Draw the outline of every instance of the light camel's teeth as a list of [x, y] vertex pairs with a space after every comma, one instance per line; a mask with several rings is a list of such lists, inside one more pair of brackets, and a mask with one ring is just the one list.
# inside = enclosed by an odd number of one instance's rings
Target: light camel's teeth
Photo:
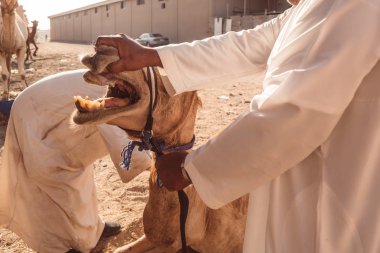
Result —
[[88, 100], [86, 100], [86, 106], [87, 108], [90, 112], [94, 111], [94, 103], [92, 101]]
[[86, 102], [83, 98], [79, 97], [78, 101], [79, 101], [81, 108], [86, 109]]
[[95, 110], [98, 110], [100, 107], [100, 103], [98, 101], [94, 101], [93, 104]]
[[74, 96], [74, 99], [77, 101], [79, 101], [83, 99], [82, 97], [78, 95], [79, 96]]

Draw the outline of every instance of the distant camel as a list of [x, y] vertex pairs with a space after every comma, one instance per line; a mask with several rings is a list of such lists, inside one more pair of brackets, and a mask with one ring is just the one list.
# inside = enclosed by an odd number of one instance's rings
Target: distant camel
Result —
[[[35, 21], [32, 21], [33, 26], [30, 28], [28, 28], [28, 37], [26, 41], [27, 50], [26, 53], [26, 60], [29, 60], [29, 56], [32, 61], [33, 59], [31, 51], [30, 44], [33, 44], [35, 48], [33, 55], [33, 56], [37, 56], [36, 55], [38, 48], [35, 41], [36, 32], [37, 32], [38, 21], [37, 20], [33, 20]], [[30, 30], [31, 28], [31, 32]]]
[[17, 14], [15, 10], [18, 6], [17, 0], [0, 0], [1, 6], [1, 11], [3, 22], [3, 24], [0, 28], [0, 65], [2, 68], [2, 79], [4, 82], [4, 90], [2, 96], [3, 99], [8, 99], [9, 94], [9, 90], [11, 70], [11, 62], [12, 54], [16, 53], [18, 65], [18, 72], [21, 78], [25, 83], [27, 85], [25, 77], [25, 73], [24, 62], [26, 51], [26, 42], [28, 34], [27, 23]]

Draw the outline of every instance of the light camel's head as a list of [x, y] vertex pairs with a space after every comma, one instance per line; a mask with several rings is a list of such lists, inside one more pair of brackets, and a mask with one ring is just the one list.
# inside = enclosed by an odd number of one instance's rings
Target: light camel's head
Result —
[[19, 6], [17, 0], [0, 0], [1, 7], [1, 11], [3, 15], [5, 14], [9, 14], [14, 13], [15, 9]]
[[[86, 82], [98, 85], [108, 85], [108, 93], [105, 97], [92, 101], [76, 97], [76, 105], [77, 109], [73, 115], [73, 121], [79, 125], [107, 123], [118, 126], [126, 130], [129, 135], [133, 137], [138, 137], [137, 134], [143, 130], [146, 123], [148, 114], [151, 107], [150, 101], [151, 95], [149, 89], [147, 68], [135, 71], [128, 71], [117, 74], [113, 74], [107, 71], [107, 65], [119, 59], [118, 53], [116, 49], [112, 47], [100, 47], [94, 55], [86, 56], [82, 58], [82, 63], [88, 67], [89, 71], [84, 74], [84, 78]], [[184, 139], [191, 138], [194, 131], [195, 118], [197, 109], [200, 102], [197, 96], [196, 92], [188, 92], [173, 97], [169, 96], [165, 89], [157, 69], [154, 69], [157, 79], [157, 89], [156, 104], [153, 111], [153, 134], [158, 138], [164, 139], [169, 142], [178, 142], [178, 136]]]

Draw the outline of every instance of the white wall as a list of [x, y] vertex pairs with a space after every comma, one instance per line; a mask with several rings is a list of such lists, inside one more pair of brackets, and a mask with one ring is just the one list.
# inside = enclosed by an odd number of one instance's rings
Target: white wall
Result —
[[202, 39], [208, 36], [208, 32], [209, 20], [211, 9], [211, 0], [178, 0], [178, 42], [191, 41], [198, 39]]
[[90, 10], [91, 20], [91, 26], [87, 28], [91, 30], [91, 41], [95, 41], [98, 36], [102, 34], [101, 29], [102, 18], [101, 9], [99, 6], [97, 9], [97, 13], [95, 13], [95, 9], [94, 8]]
[[[116, 33], [115, 28], [116, 14], [115, 12], [116, 4], [107, 4], [107, 5], [100, 7], [101, 11], [101, 21], [102, 19], [101, 28], [101, 33], [104, 34], [114, 34]], [[108, 6], [108, 11], [107, 9]]]
[[[111, 34], [124, 33], [135, 39], [143, 33], [152, 32], [160, 33], [169, 38], [171, 43], [190, 41], [197, 39], [202, 39], [209, 36], [210, 18], [219, 17], [226, 18], [233, 13], [234, 8], [243, 10], [245, 0], [145, 0], [144, 4], [138, 6], [136, 0], [121, 0], [118, 2], [108, 3], [108, 12], [106, 9], [106, 2], [102, 5], [79, 11], [78, 16], [74, 13], [58, 16], [51, 18], [51, 41], [94, 42], [98, 36], [105, 34]], [[267, 1], [259, 0], [246, 0], [246, 4], [247, 10], [259, 9], [267, 7]], [[284, 9], [289, 7], [285, 0], [275, 0], [278, 1], [277, 5]], [[121, 1], [124, 1], [124, 8], [121, 8]], [[164, 3], [166, 8], [161, 8]], [[83, 15], [86, 10], [87, 15]], [[95, 8], [98, 10], [95, 14]]]
[[[91, 11], [93, 10], [86, 10], [88, 11], [83, 11], [80, 15], [82, 15], [82, 22], [76, 26], [81, 27], [82, 38], [82, 42], [88, 42], [92, 41], [91, 26], [92, 25], [91, 18]], [[86, 14], [84, 13], [86, 12]]]
[[132, 2], [130, 1], [123, 1], [124, 3], [124, 7], [125, 8], [121, 9], [121, 4], [119, 3], [115, 3], [115, 33], [123, 33], [128, 35], [131, 36], [132, 30]]
[[[170, 42], [178, 42], [178, 15], [177, 11], [178, 7], [178, 1], [152, 1], [152, 32], [156, 33], [160, 33], [169, 38]], [[183, 0], [178, 0], [181, 1]]]
[[132, 2], [131, 0], [131, 8], [132, 22], [131, 37], [136, 38], [142, 34], [143, 33], [152, 32], [152, 14], [151, 1], [153, 0], [145, 0], [145, 4], [141, 5], [137, 5], [137, 1], [133, 0]]

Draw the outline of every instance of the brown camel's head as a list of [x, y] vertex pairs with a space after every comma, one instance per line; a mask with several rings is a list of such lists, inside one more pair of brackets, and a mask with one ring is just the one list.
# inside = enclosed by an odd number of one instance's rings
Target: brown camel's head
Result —
[[[135, 71], [128, 71], [115, 74], [108, 72], [106, 68], [109, 63], [119, 60], [118, 51], [112, 47], [100, 47], [94, 55], [86, 56], [82, 58], [82, 63], [88, 67], [89, 71], [84, 74], [84, 78], [86, 82], [98, 85], [108, 85], [108, 91], [105, 97], [92, 101], [79, 97], [75, 97], [75, 101], [77, 109], [73, 115], [73, 121], [78, 125], [107, 123], [118, 126], [126, 130], [131, 137], [138, 137], [139, 133], [144, 129], [151, 106], [150, 101], [151, 95], [149, 89], [147, 68]], [[163, 85], [161, 77], [157, 69], [153, 69], [157, 78], [157, 89], [156, 104], [152, 112], [154, 121], [153, 126], [153, 130], [154, 136], [165, 140], [168, 145], [175, 143], [185, 142], [191, 139], [194, 131], [195, 117], [199, 102], [196, 92], [188, 92], [172, 97], [168, 95]]]

